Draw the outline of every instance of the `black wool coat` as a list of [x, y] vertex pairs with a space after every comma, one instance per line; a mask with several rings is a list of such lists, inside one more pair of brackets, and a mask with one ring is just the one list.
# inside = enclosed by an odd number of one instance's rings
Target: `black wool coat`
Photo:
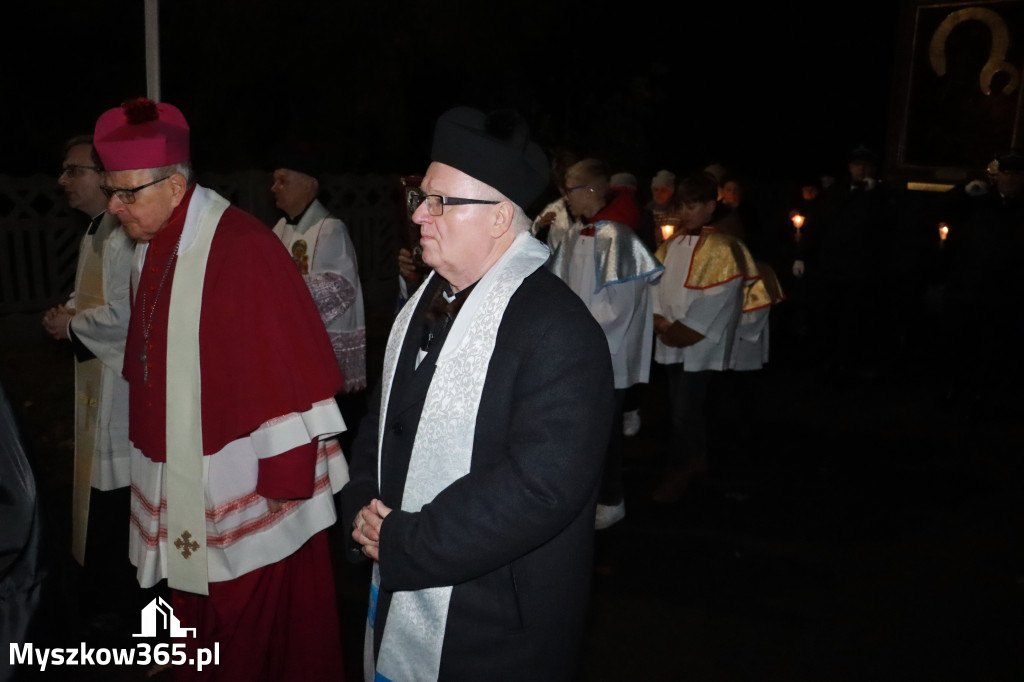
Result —
[[[341, 493], [342, 522], [348, 530], [360, 508], [377, 497], [394, 510], [382, 524], [380, 546], [380, 594], [376, 611], [374, 651], [377, 655], [394, 591], [453, 585], [440, 665], [441, 680], [570, 680], [575, 666], [583, 627], [591, 575], [596, 493], [613, 418], [613, 377], [608, 347], [603, 333], [580, 299], [560, 280], [542, 267], [524, 280], [510, 300], [499, 328], [478, 411], [470, 472], [449, 485], [417, 513], [400, 511], [408, 464], [437, 353], [436, 348], [413, 370], [424, 310], [441, 278], [433, 277], [413, 317], [398, 362], [384, 425], [380, 491], [377, 486], [377, 445], [381, 400], [378, 386], [353, 446], [350, 481]], [[355, 562], [363, 559], [359, 546], [349, 538], [348, 557]]]

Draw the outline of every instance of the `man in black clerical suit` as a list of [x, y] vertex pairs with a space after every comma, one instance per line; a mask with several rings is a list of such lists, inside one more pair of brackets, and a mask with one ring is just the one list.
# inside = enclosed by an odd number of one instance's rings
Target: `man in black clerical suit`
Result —
[[348, 557], [375, 560], [365, 664], [369, 673], [389, 679], [569, 680], [575, 665], [589, 589], [596, 494], [614, 406], [612, 368], [604, 335], [577, 295], [544, 267], [549, 249], [529, 235], [531, 220], [523, 211], [545, 187], [548, 162], [530, 138], [524, 121], [514, 113], [457, 108], [445, 113], [436, 124], [431, 163], [421, 185], [413, 220], [420, 226], [424, 261], [434, 270], [396, 318], [388, 345], [382, 381], [352, 451], [351, 480], [342, 493], [343, 519], [353, 528]]

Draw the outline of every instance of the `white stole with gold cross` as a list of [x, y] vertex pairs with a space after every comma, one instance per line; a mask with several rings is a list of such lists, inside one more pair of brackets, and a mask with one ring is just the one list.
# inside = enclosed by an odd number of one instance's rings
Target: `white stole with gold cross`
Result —
[[206, 508], [203, 452], [199, 326], [207, 261], [216, 227], [230, 202], [211, 191], [196, 185], [187, 213], [173, 278], [169, 306], [167, 354], [166, 435], [166, 485], [168, 542], [167, 563], [168, 585], [173, 588], [204, 595], [209, 595], [206, 531]]

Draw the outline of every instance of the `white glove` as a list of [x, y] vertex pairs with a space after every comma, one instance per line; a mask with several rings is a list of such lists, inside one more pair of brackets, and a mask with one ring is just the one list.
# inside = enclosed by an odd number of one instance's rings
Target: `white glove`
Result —
[[793, 275], [798, 278], [802, 278], [804, 274], [805, 270], [805, 264], [803, 260], [795, 260], [793, 264], [792, 271]]
[[972, 197], [977, 197], [986, 195], [989, 187], [988, 184], [980, 180], [974, 180], [965, 185], [965, 190], [968, 195]]

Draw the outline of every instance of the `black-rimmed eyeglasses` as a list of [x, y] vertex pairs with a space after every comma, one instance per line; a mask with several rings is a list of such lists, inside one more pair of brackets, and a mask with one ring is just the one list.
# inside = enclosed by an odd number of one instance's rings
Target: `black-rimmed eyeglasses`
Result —
[[408, 208], [411, 214], [423, 203], [426, 202], [427, 210], [430, 216], [442, 216], [445, 205], [494, 204], [502, 203], [500, 201], [475, 199], [454, 197], [449, 197], [433, 194], [426, 194], [416, 191], [410, 191], [408, 197]]
[[66, 176], [73, 179], [86, 170], [99, 171], [98, 167], [89, 165], [67, 164], [62, 167], [58, 175], [58, 178]]
[[130, 204], [134, 203], [136, 199], [135, 194], [141, 190], [159, 183], [172, 176], [168, 175], [148, 183], [132, 188], [115, 188], [101, 185], [100, 188], [108, 199], [112, 196], [116, 196], [124, 204]]

